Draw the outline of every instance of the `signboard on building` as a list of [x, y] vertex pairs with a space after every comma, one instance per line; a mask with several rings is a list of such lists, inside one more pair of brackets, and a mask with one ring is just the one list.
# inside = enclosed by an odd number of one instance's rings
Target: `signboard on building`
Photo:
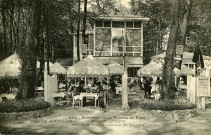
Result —
[[176, 55], [183, 55], [183, 47], [185, 46], [181, 45], [177, 45], [176, 50]]
[[210, 81], [209, 77], [200, 76], [198, 77], [197, 78], [197, 96], [202, 96], [207, 97], [205, 96], [210, 96]]

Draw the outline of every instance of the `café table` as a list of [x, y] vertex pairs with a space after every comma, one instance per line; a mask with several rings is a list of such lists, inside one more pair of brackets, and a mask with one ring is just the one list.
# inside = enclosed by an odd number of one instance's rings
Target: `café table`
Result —
[[99, 95], [96, 93], [81, 93], [80, 95], [81, 103], [81, 107], [83, 107], [83, 98], [86, 97], [94, 97], [95, 101], [95, 108], [96, 106]]

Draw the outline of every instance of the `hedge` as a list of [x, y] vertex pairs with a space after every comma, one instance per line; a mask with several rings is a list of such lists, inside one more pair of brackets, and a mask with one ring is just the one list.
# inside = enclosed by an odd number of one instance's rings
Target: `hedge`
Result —
[[45, 109], [50, 107], [50, 104], [49, 103], [44, 101], [45, 100], [38, 100], [34, 98], [30, 98], [32, 99], [18, 100], [11, 100], [5, 101], [0, 103], [0, 112], [4, 113], [4, 112], [8, 113], [13, 112], [25, 112], [39, 110]]
[[196, 105], [193, 104], [185, 100], [181, 100], [177, 99], [173, 100], [152, 100], [148, 99], [150, 100], [145, 100], [140, 102], [140, 108], [146, 110], [159, 110], [166, 111], [179, 110], [192, 109], [196, 108]]

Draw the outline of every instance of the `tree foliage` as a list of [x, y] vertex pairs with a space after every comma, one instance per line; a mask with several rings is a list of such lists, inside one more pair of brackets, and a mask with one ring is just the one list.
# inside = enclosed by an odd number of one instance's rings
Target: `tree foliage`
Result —
[[171, 2], [168, 0], [148, 0], [140, 1], [142, 0], [136, 1], [132, 0], [130, 4], [131, 4], [132, 8], [131, 7], [131, 12], [135, 14], [150, 18], [150, 21], [144, 24], [144, 63], [148, 63], [150, 61], [150, 57], [157, 54], [161, 53], [163, 50], [163, 41], [164, 35], [166, 35], [168, 31], [167, 30], [170, 24], [170, 16]]

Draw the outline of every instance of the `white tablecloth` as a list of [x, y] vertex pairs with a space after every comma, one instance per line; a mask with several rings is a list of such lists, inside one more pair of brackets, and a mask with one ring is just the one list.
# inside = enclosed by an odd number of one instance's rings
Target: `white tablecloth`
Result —
[[81, 93], [80, 95], [80, 99], [82, 99], [84, 97], [95, 97], [93, 98], [98, 99], [99, 95], [96, 94], [98, 93]]
[[14, 94], [10, 94], [4, 93], [0, 95], [0, 97], [4, 97], [8, 99], [8, 100], [15, 99], [16, 95]]
[[66, 94], [67, 93], [61, 92], [57, 93], [53, 93], [53, 97], [60, 97], [64, 98]]

